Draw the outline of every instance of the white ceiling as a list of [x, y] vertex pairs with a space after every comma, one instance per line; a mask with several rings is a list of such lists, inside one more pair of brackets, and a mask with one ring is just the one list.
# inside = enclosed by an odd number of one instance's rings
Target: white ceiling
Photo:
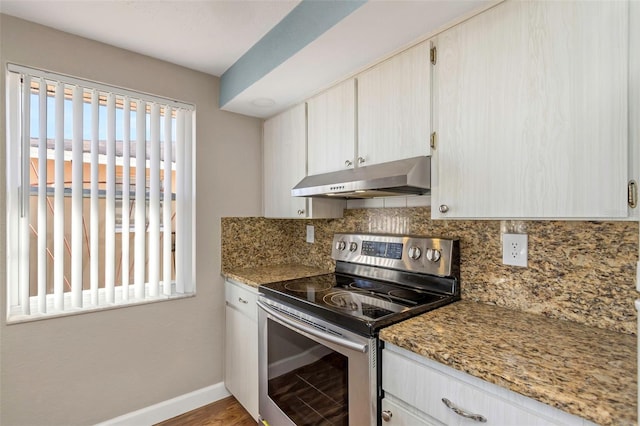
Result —
[[[299, 4], [301, 0], [125, 0], [0, 0], [0, 12], [214, 75], [220, 76], [294, 8]], [[264, 77], [247, 88], [226, 105], [224, 109], [258, 117], [267, 117], [291, 105], [304, 99], [335, 82], [405, 46], [460, 16], [496, 0], [374, 0], [368, 2]], [[271, 99], [276, 103], [267, 107], [256, 107], [252, 101], [261, 98]], [[171, 28], [172, 37], [167, 37], [163, 28]]]
[[[416, 0], [412, 1], [394, 0], [374, 1], [368, 2], [319, 37], [302, 50], [241, 93], [225, 105], [224, 109], [260, 117], [268, 117], [306, 99], [315, 94], [387, 57], [392, 53], [403, 49], [458, 18], [495, 2], [487, 0]], [[277, 102], [274, 106], [266, 108], [253, 105], [253, 99], [270, 98]]]
[[[194, 0], [23, 0], [1, 0], [0, 12], [101, 42], [160, 59], [213, 75], [219, 76], [296, 6], [301, 0], [254, 1], [232, 0], [226, 1]], [[167, 38], [165, 28], [171, 29], [172, 36]]]

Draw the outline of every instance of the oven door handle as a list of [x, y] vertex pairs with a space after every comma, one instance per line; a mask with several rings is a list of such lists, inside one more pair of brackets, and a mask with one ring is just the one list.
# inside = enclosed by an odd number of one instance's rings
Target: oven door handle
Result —
[[347, 339], [332, 335], [321, 331], [313, 327], [291, 318], [271, 308], [260, 301], [256, 301], [257, 305], [267, 313], [279, 321], [295, 329], [347, 348], [353, 350], [364, 353], [368, 352], [368, 345], [356, 343]]

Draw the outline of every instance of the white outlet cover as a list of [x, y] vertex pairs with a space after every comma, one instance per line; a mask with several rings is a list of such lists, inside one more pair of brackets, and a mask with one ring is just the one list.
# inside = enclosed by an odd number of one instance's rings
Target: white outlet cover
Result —
[[528, 234], [502, 234], [503, 242], [503, 264], [512, 266], [527, 267], [528, 265]]
[[314, 226], [310, 225], [307, 225], [306, 228], [306, 242], [309, 243], [314, 243], [314, 237], [315, 239], [314, 232]]

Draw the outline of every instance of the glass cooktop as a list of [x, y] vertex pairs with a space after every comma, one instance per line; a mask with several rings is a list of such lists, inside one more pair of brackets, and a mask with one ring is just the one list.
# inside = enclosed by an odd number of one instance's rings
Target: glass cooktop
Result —
[[271, 298], [293, 305], [316, 314], [321, 318], [331, 320], [355, 331], [370, 334], [382, 327], [428, 310], [432, 307], [443, 305], [453, 300], [450, 296], [440, 295], [391, 283], [339, 274], [327, 274], [323, 275], [261, 285], [260, 292]]

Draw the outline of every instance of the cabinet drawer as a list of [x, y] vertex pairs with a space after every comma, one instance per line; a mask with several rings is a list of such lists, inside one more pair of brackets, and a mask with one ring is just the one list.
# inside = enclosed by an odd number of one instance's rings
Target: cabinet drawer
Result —
[[257, 307], [256, 303], [257, 299], [257, 290], [244, 284], [234, 282], [227, 280], [225, 283], [225, 296], [226, 304], [248, 316], [248, 317], [257, 321]]
[[413, 413], [407, 408], [404, 407], [387, 397], [382, 400], [381, 408], [383, 412], [387, 411], [390, 415], [390, 419], [386, 420], [383, 419], [382, 426], [436, 426], [441, 425], [441, 423], [421, 417]]
[[466, 413], [480, 415], [487, 419], [485, 425], [534, 425], [538, 426], [558, 424], [529, 411], [523, 407], [517, 406], [503, 399], [473, 385], [459, 380], [440, 371], [421, 364], [389, 350], [385, 350], [383, 356], [383, 389], [388, 393], [447, 425], [466, 425], [479, 423], [454, 412], [443, 403], [443, 397]]

